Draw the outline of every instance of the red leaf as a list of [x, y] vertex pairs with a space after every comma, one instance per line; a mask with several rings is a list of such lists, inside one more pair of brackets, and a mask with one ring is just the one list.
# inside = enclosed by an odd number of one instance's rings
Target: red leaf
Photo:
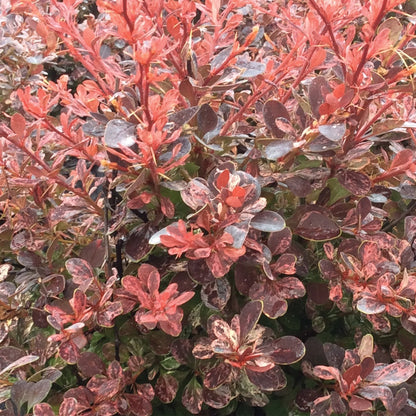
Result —
[[171, 200], [163, 196], [160, 196], [160, 200], [161, 210], [164, 215], [168, 218], [170, 219], [173, 218], [173, 217], [175, 213], [175, 209], [174, 205]]
[[89, 378], [97, 374], [105, 374], [105, 366], [103, 362], [98, 355], [92, 352], [82, 352], [77, 362], [78, 369], [84, 377]]
[[26, 121], [24, 117], [19, 113], [14, 113], [10, 120], [10, 126], [14, 133], [21, 139], [25, 136], [26, 126]]

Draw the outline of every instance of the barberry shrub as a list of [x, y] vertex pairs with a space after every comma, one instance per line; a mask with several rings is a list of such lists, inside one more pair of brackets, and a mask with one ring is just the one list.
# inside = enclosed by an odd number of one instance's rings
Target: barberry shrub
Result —
[[173, 415], [301, 415], [402, 416], [416, 414], [415, 372], [416, 348], [416, 130], [415, 90], [416, 55], [414, 2], [399, 0], [62, 0], [0, 0], [0, 156], [0, 247], [0, 400], [2, 416]]

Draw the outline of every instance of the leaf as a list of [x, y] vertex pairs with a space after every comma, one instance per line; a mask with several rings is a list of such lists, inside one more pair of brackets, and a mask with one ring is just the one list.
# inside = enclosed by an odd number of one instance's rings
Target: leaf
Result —
[[78, 359], [80, 354], [80, 350], [79, 349], [74, 342], [68, 341], [69, 342], [62, 343], [59, 347], [59, 354], [61, 358], [69, 364], [74, 364], [76, 363]]
[[63, 401], [59, 408], [59, 416], [77, 416], [78, 414], [78, 404], [77, 400], [73, 397], [68, 397], [63, 399]]
[[225, 278], [218, 278], [204, 285], [201, 290], [201, 299], [208, 308], [216, 310], [222, 310], [227, 304], [231, 296], [231, 287], [229, 281]]
[[158, 379], [154, 388], [156, 394], [160, 400], [164, 403], [171, 403], [175, 398], [178, 390], [179, 384], [176, 378], [169, 374], [161, 374]]
[[14, 114], [13, 114], [10, 120], [10, 126], [14, 133], [21, 139], [25, 136], [26, 126], [26, 121], [24, 117], [20, 113], [16, 113]]
[[332, 141], [337, 142], [341, 141], [344, 136], [346, 132], [346, 125], [347, 124], [343, 123], [341, 124], [321, 125], [317, 128], [321, 134], [327, 138]]
[[319, 135], [319, 136], [315, 138], [308, 143], [307, 149], [309, 152], [318, 153], [325, 153], [332, 150], [338, 149], [340, 145], [337, 143], [329, 139], [322, 135]]
[[290, 140], [276, 140], [264, 147], [263, 152], [264, 157], [269, 160], [276, 161], [276, 160], [285, 156], [291, 152], [293, 148], [293, 142]]
[[68, 271], [72, 276], [74, 283], [79, 285], [79, 289], [84, 293], [88, 288], [94, 279], [94, 273], [89, 263], [81, 258], [73, 258], [66, 261], [65, 265]]
[[320, 117], [319, 107], [325, 102], [325, 97], [331, 90], [328, 82], [324, 76], [320, 76], [313, 78], [310, 84], [308, 93], [310, 106], [313, 114], [316, 119], [319, 119]]
[[325, 366], [320, 365], [313, 368], [313, 375], [324, 380], [335, 380], [339, 382], [340, 382], [341, 378], [340, 372], [337, 368], [326, 366]]
[[49, 404], [45, 403], [39, 403], [35, 405], [33, 409], [33, 416], [55, 416], [55, 413], [54, 413], [52, 408]]
[[203, 104], [200, 108], [197, 115], [197, 121], [198, 129], [202, 137], [207, 133], [214, 130], [217, 126], [218, 122], [218, 117], [214, 110], [213, 110], [209, 104]]
[[278, 232], [283, 230], [286, 225], [284, 220], [278, 213], [271, 211], [262, 211], [254, 216], [250, 223], [251, 227], [257, 230], [265, 232]]
[[352, 170], [346, 169], [342, 169], [337, 173], [337, 177], [341, 185], [343, 186], [354, 195], [360, 196], [368, 194], [372, 186], [370, 178], [367, 175], [360, 172], [356, 172]]
[[283, 389], [287, 383], [286, 378], [282, 370], [279, 366], [276, 366], [265, 372], [258, 372], [251, 369], [246, 368], [246, 373], [249, 379], [253, 384], [259, 388], [264, 391], [277, 391]]
[[415, 364], [412, 362], [405, 359], [400, 359], [389, 365], [377, 365], [374, 369], [372, 373], [365, 379], [373, 384], [382, 385], [392, 387], [397, 386], [405, 382], [414, 375], [415, 371]]
[[397, 175], [404, 173], [411, 165], [413, 163], [414, 155], [413, 151], [410, 149], [403, 149], [396, 154], [388, 170], [372, 180], [376, 181], [380, 181], [391, 177]]
[[211, 272], [205, 261], [206, 260], [190, 260], [187, 265], [190, 278], [196, 282], [204, 286], [212, 282], [216, 279]]
[[285, 252], [290, 247], [292, 239], [292, 233], [289, 227], [287, 227], [282, 230], [278, 232], [272, 233], [270, 234], [268, 239], [267, 244], [273, 256], [274, 255], [281, 254]]
[[8, 365], [0, 371], [0, 375], [2, 375], [9, 372], [13, 372], [16, 369], [36, 361], [39, 359], [39, 356], [33, 355], [26, 355], [20, 358], [19, 358]]
[[200, 178], [196, 178], [191, 180], [183, 191], [181, 191], [181, 196], [184, 203], [193, 209], [197, 210], [207, 204], [210, 200], [210, 191], [204, 180]]
[[[272, 271], [275, 275], [280, 274], [284, 274], [288, 275], [295, 274], [296, 272], [296, 262], [297, 260], [295, 255], [288, 253], [283, 253], [275, 263], [271, 265], [271, 269]], [[294, 281], [290, 283], [295, 283]], [[296, 284], [295, 287], [297, 286]]]
[[325, 241], [337, 238], [341, 235], [341, 231], [337, 224], [326, 215], [318, 211], [307, 211], [301, 218], [294, 232], [303, 238], [308, 240], [317, 241]]
[[369, 297], [370, 296], [365, 296], [358, 300], [357, 305], [357, 309], [361, 312], [367, 314], [378, 314], [384, 312], [386, 309], [386, 305], [382, 303], [375, 298]]
[[285, 136], [285, 132], [277, 127], [276, 123], [276, 119], [280, 118], [284, 119], [288, 122], [290, 119], [290, 115], [285, 106], [280, 102], [276, 100], [269, 100], [264, 104], [263, 111], [263, 115], [266, 126], [274, 137], [280, 138]]
[[246, 304], [242, 309], [240, 315], [240, 343], [244, 343], [247, 336], [255, 327], [262, 313], [263, 309], [262, 302], [258, 301], [253, 301]]
[[230, 389], [228, 385], [225, 384], [214, 390], [206, 389], [203, 390], [203, 400], [207, 405], [216, 409], [221, 409], [227, 406], [233, 397]]
[[232, 371], [232, 367], [230, 365], [223, 362], [221, 362], [207, 373], [205, 374], [204, 379], [204, 386], [209, 389], [216, 389], [228, 381]]
[[126, 121], [122, 119], [113, 119], [108, 122], [105, 129], [104, 136], [104, 141], [105, 145], [111, 148], [116, 149], [121, 149], [122, 147], [133, 148], [137, 149], [136, 136], [136, 125], [132, 123]]
[[241, 57], [243, 56], [239, 56], [237, 60], [236, 67], [242, 70], [242, 73], [240, 74], [240, 78], [246, 79], [254, 77], [263, 74], [266, 68], [265, 64], [261, 62], [251, 61], [246, 61]]
[[36, 404], [41, 402], [45, 399], [49, 392], [52, 386], [52, 382], [47, 379], [43, 379], [35, 383], [30, 383], [32, 382], [26, 383], [30, 386], [26, 391], [27, 405], [27, 409], [30, 410]]
[[23, 380], [15, 382], [11, 389], [10, 395], [11, 399], [20, 411], [21, 407], [22, 409], [23, 404], [27, 403], [27, 410], [30, 411], [35, 404], [39, 403], [46, 397], [49, 392], [52, 385], [51, 381], [47, 379], [43, 379], [36, 383], [31, 382], [27, 382]]
[[306, 351], [303, 343], [297, 338], [293, 336], [284, 336], [274, 341], [273, 340], [273, 345], [274, 351], [272, 354], [273, 359], [276, 364], [292, 364], [300, 360], [304, 356]]
[[355, 395], [353, 395], [349, 401], [349, 407], [353, 410], [361, 412], [371, 410], [373, 407], [371, 402], [365, 399]]
[[202, 389], [201, 385], [198, 382], [194, 376], [190, 381], [185, 387], [183, 391], [182, 398], [182, 403], [189, 412], [193, 414], [200, 414], [202, 407], [203, 400]]
[[86, 378], [90, 378], [97, 374], [105, 374], [105, 366], [103, 362], [100, 358], [96, 353], [86, 351], [86, 352], [81, 353], [79, 358], [77, 362], [77, 367], [81, 374]]
[[223, 230], [228, 233], [232, 236], [233, 240], [233, 242], [232, 247], [236, 248], [240, 248], [243, 247], [245, 241], [250, 227], [250, 223], [247, 219], [246, 221], [241, 221], [232, 225], [228, 226]]
[[379, 386], [369, 385], [358, 389], [356, 392], [361, 396], [365, 398], [373, 401], [377, 399], [382, 399], [383, 401], [387, 400], [392, 402], [393, 398], [393, 396], [392, 392], [390, 388], [386, 386]]
[[142, 224], [130, 231], [124, 246], [125, 253], [127, 254], [132, 261], [138, 261], [144, 258], [152, 249], [149, 243], [148, 243], [151, 233], [149, 224]]
[[169, 116], [169, 122], [173, 123], [174, 125], [174, 130], [175, 130], [181, 127], [185, 124], [189, 122], [197, 113], [200, 109], [200, 107], [198, 106], [194, 106], [187, 108], [174, 113]]

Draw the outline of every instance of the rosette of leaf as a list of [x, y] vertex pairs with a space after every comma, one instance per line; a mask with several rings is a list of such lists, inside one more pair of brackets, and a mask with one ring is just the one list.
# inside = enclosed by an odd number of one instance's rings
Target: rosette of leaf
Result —
[[[286, 312], [288, 307], [287, 300], [303, 297], [306, 292], [303, 283], [296, 277], [291, 275], [295, 274], [296, 258], [292, 253], [284, 253], [272, 264], [270, 264], [270, 271], [267, 275], [259, 272], [257, 265], [242, 262], [235, 267], [234, 278], [236, 287], [239, 292], [253, 300], [259, 300], [263, 302], [263, 310], [264, 314], [273, 319], [283, 316]], [[282, 274], [286, 276], [278, 276]]]
[[371, 322], [375, 330], [383, 332], [389, 332], [391, 327], [390, 322], [386, 315], [402, 319], [402, 324], [412, 332], [412, 319], [416, 293], [416, 281], [413, 274], [408, 274], [406, 270], [401, 271], [408, 262], [408, 252], [409, 244], [405, 241], [396, 238], [383, 233], [366, 237], [375, 241], [346, 240], [340, 244], [336, 253], [331, 245], [327, 243], [324, 248], [328, 258], [320, 261], [319, 266], [323, 277], [330, 282], [330, 299], [341, 305], [341, 299], [345, 291], [352, 294], [353, 305]]
[[57, 303], [61, 306], [51, 305], [46, 305], [45, 310], [52, 314], [47, 317], [48, 323], [60, 333], [49, 336], [48, 340], [54, 342], [59, 342], [59, 354], [63, 359], [69, 363], [75, 364], [80, 354], [80, 350], [87, 344], [87, 339], [83, 332], [83, 328], [85, 327], [85, 323], [89, 321], [93, 314], [92, 308], [87, 305], [87, 297], [83, 292], [78, 289], [74, 293], [73, 298], [67, 302], [63, 301]]
[[[380, 400], [387, 409], [399, 407], [391, 387], [398, 387], [415, 374], [415, 363], [404, 359], [398, 360], [390, 364], [380, 363], [376, 364], [373, 355], [373, 337], [368, 333], [362, 338], [359, 348], [345, 351], [338, 346], [331, 344], [324, 344], [324, 351], [329, 365], [320, 365], [313, 367], [312, 376], [331, 382], [325, 387], [332, 392], [315, 400], [311, 407], [311, 416], [322, 416], [337, 413], [345, 414], [349, 407], [349, 413], [358, 414], [373, 410], [375, 400]], [[407, 394], [402, 391], [399, 396], [405, 396], [402, 407], [407, 404]]]
[[[235, 171], [233, 163], [227, 163], [211, 172], [207, 180], [200, 178], [192, 179], [185, 189], [181, 191], [181, 196], [184, 202], [195, 211], [191, 225], [191, 231], [187, 231], [186, 224], [182, 221], [170, 225], [153, 236], [150, 240], [150, 244], [161, 244], [169, 248], [169, 253], [179, 256], [184, 253], [189, 259], [194, 260], [204, 259], [212, 274], [216, 279], [225, 275], [233, 264], [245, 253], [250, 228], [266, 232], [273, 232], [282, 230], [285, 226], [285, 220], [278, 214], [271, 211], [263, 211], [266, 205], [266, 198], [260, 197], [261, 189], [257, 180], [247, 173], [240, 171]], [[257, 247], [260, 245], [253, 242], [253, 246]]]
[[220, 395], [222, 391], [226, 392], [235, 391], [235, 395], [247, 395], [249, 383], [253, 391], [264, 392], [280, 390], [286, 386], [286, 379], [283, 371], [280, 366], [295, 363], [303, 357], [305, 350], [303, 343], [294, 336], [286, 336], [276, 339], [268, 336], [266, 328], [257, 324], [263, 309], [262, 301], [252, 301], [244, 306], [240, 315], [235, 315], [230, 325], [217, 316], [210, 316], [208, 323], [208, 333], [209, 337], [198, 340], [193, 349], [193, 355], [200, 360], [213, 360], [209, 370], [204, 376], [203, 387]]
[[[148, 416], [152, 414], [152, 408], [151, 401], [154, 396], [154, 392], [153, 387], [149, 384], [134, 384], [130, 386], [131, 393], [123, 393], [130, 382], [128, 374], [129, 370], [123, 370], [117, 361], [113, 361], [109, 365], [107, 369], [102, 370], [90, 378], [86, 385], [70, 389], [63, 395], [64, 399], [59, 410], [59, 414], [66, 415], [95, 415], [97, 414], [109, 416], [117, 414], [128, 414], [136, 416]], [[100, 367], [105, 366], [101, 362]]]
[[[135, 320], [138, 325], [142, 325], [149, 330], [153, 330], [157, 326], [166, 333], [173, 336], [178, 336], [182, 330], [181, 321], [183, 317], [183, 311], [179, 306], [185, 303], [194, 296], [194, 292], [188, 291], [181, 293], [178, 290], [178, 285], [174, 283], [169, 284], [163, 292], [159, 292], [160, 280], [160, 275], [156, 268], [148, 264], [142, 264], [138, 270], [137, 278], [131, 275], [125, 276], [122, 280], [123, 287], [130, 295], [134, 296], [140, 305], [135, 315]], [[127, 306], [125, 302], [123, 306]]]

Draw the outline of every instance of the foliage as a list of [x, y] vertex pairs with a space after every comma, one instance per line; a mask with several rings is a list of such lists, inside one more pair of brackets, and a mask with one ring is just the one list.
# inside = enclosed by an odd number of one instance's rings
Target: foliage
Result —
[[0, 382], [0, 414], [7, 416], [146, 415], [200, 414], [205, 415], [411, 415], [415, 413], [416, 307], [416, 208], [415, 11], [413, 2], [401, 0], [244, 0], [50, 0], [0, 0], [0, 214]]

